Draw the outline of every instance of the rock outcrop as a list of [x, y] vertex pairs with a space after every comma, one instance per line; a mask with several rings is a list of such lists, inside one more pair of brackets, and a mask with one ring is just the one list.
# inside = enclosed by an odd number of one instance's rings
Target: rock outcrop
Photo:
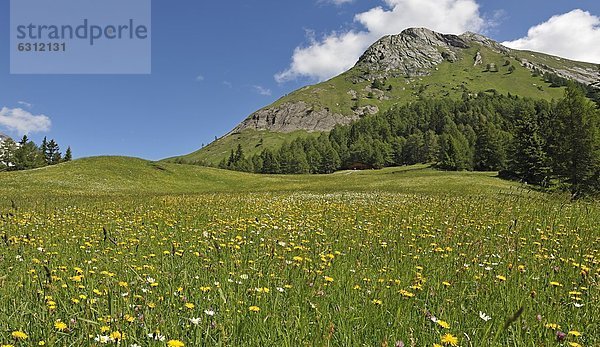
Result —
[[[321, 131], [328, 131], [339, 124], [349, 124], [360, 117], [358, 114], [346, 115], [335, 113], [326, 108], [318, 108], [302, 101], [300, 102], [290, 102], [260, 110], [254, 113], [247, 118], [227, 135], [243, 131], [247, 129], [258, 130], [266, 130], [285, 133], [300, 130], [305, 130], [310, 132]], [[365, 112], [373, 111], [371, 110]]]
[[458, 58], [458, 52], [463, 49], [469, 48], [469, 42], [460, 36], [442, 34], [423, 28], [405, 29], [401, 34], [385, 36], [370, 47], [360, 58], [355, 67], [367, 72], [361, 78], [371, 80], [384, 78], [422, 76], [430, 74], [431, 70], [444, 61], [455, 62]]
[[477, 52], [477, 53], [474, 59], [474, 66], [483, 65], [483, 59], [480, 52]]

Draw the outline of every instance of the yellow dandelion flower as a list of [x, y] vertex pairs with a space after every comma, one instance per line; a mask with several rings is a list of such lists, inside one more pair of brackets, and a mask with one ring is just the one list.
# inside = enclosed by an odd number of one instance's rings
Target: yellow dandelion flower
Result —
[[437, 323], [439, 326], [445, 329], [449, 329], [450, 328], [450, 324], [445, 321], [441, 320], [438, 320]]
[[29, 336], [25, 333], [25, 332], [18, 330], [17, 331], [13, 331], [11, 334], [12, 337], [17, 340], [27, 340]]
[[192, 303], [188, 303], [190, 302], [187, 303], [186, 302], [184, 306], [188, 309], [192, 309], [196, 306]]
[[454, 336], [451, 334], [446, 334], [442, 336], [441, 339], [442, 344], [452, 346], [458, 346], [458, 338]]
[[104, 333], [110, 331], [110, 327], [106, 326], [102, 326], [100, 329], [101, 332]]
[[54, 324], [55, 329], [62, 332], [66, 331], [68, 328], [67, 324], [59, 320], [57, 320]]
[[571, 335], [575, 337], [580, 337], [582, 335], [579, 331], [571, 330], [573, 331], [569, 331], [568, 334], [569, 335]]
[[184, 347], [185, 345], [182, 341], [178, 340], [170, 340], [167, 342], [167, 346], [170, 347]]
[[256, 306], [250, 306], [249, 309], [249, 311], [254, 312], [258, 312], [260, 311], [260, 307]]
[[568, 346], [573, 347], [584, 347], [578, 343], [574, 342], [568, 342]]
[[328, 276], [324, 276], [325, 281], [328, 282], [333, 282], [334, 280], [333, 278]]
[[382, 301], [377, 299], [373, 299], [372, 302], [374, 305], [382, 305]]
[[415, 296], [415, 294], [405, 290], [400, 290], [399, 293], [404, 297], [411, 298]]
[[109, 336], [111, 340], [115, 341], [119, 341], [124, 339], [124, 334], [118, 331], [113, 331]]
[[501, 281], [503, 282], [507, 280], [507, 278], [506, 277], [501, 275], [497, 275], [496, 278]]

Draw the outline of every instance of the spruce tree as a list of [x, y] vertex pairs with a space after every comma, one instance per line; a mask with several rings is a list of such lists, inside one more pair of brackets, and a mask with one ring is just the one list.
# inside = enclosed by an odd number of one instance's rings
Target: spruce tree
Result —
[[569, 82], [565, 93], [565, 97], [558, 102], [555, 112], [555, 119], [552, 125], [553, 138], [552, 143], [552, 158], [554, 171], [562, 181], [567, 183], [573, 196], [585, 195], [593, 193], [599, 189], [598, 174], [600, 170], [600, 117], [594, 104], [585, 97], [585, 92], [573, 82]]
[[516, 126], [516, 131], [513, 143], [511, 160], [509, 162], [509, 175], [513, 176], [527, 183], [536, 185], [545, 186], [549, 183], [550, 173], [549, 160], [545, 148], [545, 141], [541, 133], [535, 114], [530, 110], [524, 110]]
[[69, 146], [66, 151], [63, 160], [64, 162], [68, 162], [72, 160], [72, 154], [71, 147]]

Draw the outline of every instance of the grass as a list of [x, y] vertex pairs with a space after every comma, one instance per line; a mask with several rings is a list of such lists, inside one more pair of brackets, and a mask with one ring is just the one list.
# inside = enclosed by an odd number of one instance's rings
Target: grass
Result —
[[596, 346], [600, 344], [600, 252], [600, 207], [597, 203], [576, 202], [532, 192], [516, 184], [496, 179], [492, 173], [446, 173], [419, 166], [363, 172], [342, 172], [325, 176], [262, 176], [119, 157], [90, 158], [30, 172], [0, 173], [0, 245], [0, 344], [70, 346], [112, 344], [147, 346], [177, 346], [177, 340], [187, 346], [335, 346], [452, 345], [455, 338], [459, 346]]
[[51, 190], [53, 194], [109, 195], [114, 194], [184, 194], [226, 192], [288, 192], [300, 191], [322, 193], [345, 191], [352, 192], [388, 191], [397, 192], [420, 192], [430, 194], [445, 191], [449, 194], [473, 194], [484, 192], [491, 194], [499, 193], [520, 194], [526, 191], [517, 184], [495, 178], [496, 173], [460, 172], [447, 172], [434, 170], [424, 165], [387, 169], [375, 171], [343, 171], [328, 175], [266, 175], [252, 174], [188, 165], [173, 164], [166, 162], [152, 162], [139, 159], [123, 157], [98, 157], [78, 160], [52, 167], [20, 172], [0, 173], [0, 184], [3, 188], [4, 197], [17, 198], [23, 194], [42, 195]]
[[224, 159], [228, 158], [232, 150], [236, 151], [238, 143], [242, 144], [245, 155], [250, 157], [261, 152], [266, 148], [278, 148], [286, 141], [291, 141], [299, 137], [317, 136], [321, 133], [310, 133], [306, 131], [298, 131], [290, 133], [279, 133], [267, 131], [262, 131], [248, 130], [240, 133], [236, 133], [219, 139], [199, 150], [189, 154], [182, 156], [165, 159], [166, 162], [173, 162], [177, 161], [192, 164], [198, 163], [216, 166]]

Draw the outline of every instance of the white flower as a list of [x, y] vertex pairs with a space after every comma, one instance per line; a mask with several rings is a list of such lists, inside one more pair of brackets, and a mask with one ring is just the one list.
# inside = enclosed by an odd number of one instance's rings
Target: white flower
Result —
[[577, 308], [580, 308], [584, 306], [583, 304], [575, 303], [573, 303], [573, 306]]
[[100, 343], [102, 344], [106, 344], [110, 342], [110, 337], [105, 335], [97, 335], [94, 339], [95, 341]]
[[201, 321], [201, 318], [191, 318], [189, 319], [192, 324], [195, 325], [199, 325]]
[[155, 279], [151, 277], [147, 277], [146, 281], [151, 284], [155, 282]]
[[286, 290], [285, 289], [281, 287], [277, 287], [276, 290], [282, 293]]
[[487, 322], [488, 321], [492, 319], [492, 318], [483, 312], [481, 311], [479, 311], [479, 317], [483, 320]]
[[141, 346], [135, 343], [130, 346], [131, 347], [141, 347]]
[[165, 337], [162, 335], [158, 333], [151, 333], [147, 335], [149, 336], [148, 337], [153, 340], [158, 341], [165, 341]]
[[242, 274], [241, 276], [240, 274], [240, 278], [244, 280], [246, 280], [250, 277], [246, 274]]
[[213, 316], [215, 315], [215, 311], [213, 310], [204, 310], [204, 313], [209, 316]]

